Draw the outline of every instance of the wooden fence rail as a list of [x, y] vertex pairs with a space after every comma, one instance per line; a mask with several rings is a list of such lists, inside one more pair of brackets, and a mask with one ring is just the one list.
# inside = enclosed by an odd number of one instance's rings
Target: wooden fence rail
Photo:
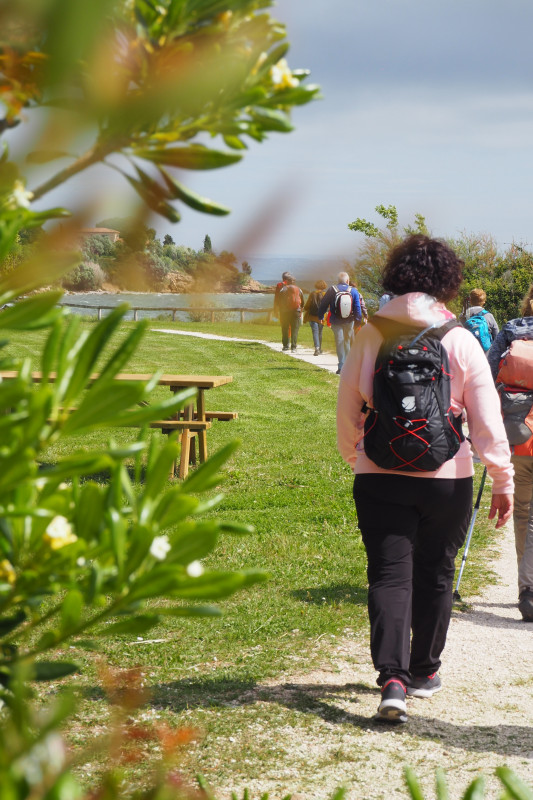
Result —
[[[150, 311], [156, 314], [163, 312], [172, 312], [172, 321], [175, 321], [176, 313], [180, 312], [209, 314], [211, 323], [215, 321], [215, 315], [218, 313], [240, 313], [240, 322], [245, 322], [245, 314], [259, 314], [266, 315], [268, 324], [271, 322], [273, 312], [272, 309], [217, 307], [213, 308], [201, 307], [147, 307], [131, 306], [129, 310], [133, 311], [133, 320], [138, 321], [138, 311]], [[102, 311], [107, 310], [113, 310], [117, 306], [103, 305], [84, 305], [62, 302], [60, 305], [78, 309], [96, 309], [98, 320], [102, 319]]]

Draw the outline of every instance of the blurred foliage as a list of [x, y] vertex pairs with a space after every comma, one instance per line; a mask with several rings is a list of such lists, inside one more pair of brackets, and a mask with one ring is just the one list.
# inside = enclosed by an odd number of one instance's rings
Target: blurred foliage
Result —
[[413, 224], [400, 229], [398, 218], [398, 213], [395, 206], [379, 205], [374, 209], [385, 222], [385, 226], [379, 227], [363, 218], [359, 218], [347, 225], [351, 231], [363, 233], [365, 238], [357, 251], [354, 261], [350, 264], [346, 264], [347, 270], [361, 292], [369, 309], [373, 311], [377, 310], [379, 297], [384, 292], [381, 283], [381, 275], [389, 253], [392, 248], [399, 244], [403, 237], [415, 233], [429, 235], [424, 216], [417, 213]]
[[[470, 234], [463, 232], [459, 237], [447, 241], [464, 261], [463, 280], [459, 296], [448, 305], [458, 316], [468, 305], [468, 297], [473, 288], [482, 288], [487, 294], [486, 308], [494, 315], [500, 325], [508, 320], [519, 316], [519, 307], [533, 280], [533, 254], [517, 243], [512, 244], [502, 253], [493, 238], [486, 234]], [[356, 253], [354, 260], [347, 267], [371, 309], [376, 311], [379, 297], [382, 293], [381, 275], [389, 253], [405, 236], [413, 234], [431, 235], [427, 227], [425, 219], [421, 214], [415, 214], [414, 224], [399, 228], [397, 207], [378, 205], [375, 209], [386, 223], [380, 227], [362, 218], [348, 224], [348, 229], [364, 234], [365, 238]]]
[[[498, 796], [498, 800], [533, 800], [533, 790], [527, 785], [511, 770], [507, 767], [499, 767], [494, 771], [503, 786], [504, 792]], [[460, 800], [484, 800], [487, 796], [485, 790], [485, 781], [483, 775], [478, 775], [467, 788]], [[425, 796], [421, 788], [414, 772], [410, 767], [405, 767], [405, 779], [411, 800], [424, 800]], [[436, 800], [449, 800], [450, 795], [448, 789], [445, 773], [441, 768], [436, 771]]]
[[[284, 57], [289, 49], [285, 27], [264, 10], [273, 4], [268, 0], [161, 0], [156, 4], [148, 0], [7, 0], [0, 6], [0, 99], [5, 107], [0, 133], [30, 118], [32, 109], [48, 110], [47, 123], [37, 146], [26, 154], [28, 164], [41, 165], [61, 160], [65, 166], [33, 190], [33, 198], [39, 198], [74, 175], [101, 161], [110, 165], [125, 177], [148, 208], [174, 222], [180, 219], [174, 203], [182, 202], [197, 210], [216, 215], [227, 214], [229, 209], [196, 194], [175, 177], [173, 170], [201, 170], [221, 168], [241, 161], [249, 139], [262, 142], [270, 132], [291, 132], [290, 109], [307, 103], [318, 95], [318, 86], [306, 85], [307, 70], [290, 70]], [[226, 149], [205, 145], [208, 137], [218, 139]], [[19, 175], [11, 164], [10, 184]], [[118, 154], [124, 157], [121, 161], [107, 159]]]

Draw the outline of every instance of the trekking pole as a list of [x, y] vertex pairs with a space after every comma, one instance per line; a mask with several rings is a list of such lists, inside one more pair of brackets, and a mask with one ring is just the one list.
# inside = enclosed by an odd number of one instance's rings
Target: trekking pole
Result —
[[487, 473], [487, 469], [485, 465], [481, 480], [475, 505], [473, 511], [464, 549], [459, 573], [453, 597], [453, 602], [461, 602], [461, 597], [458, 590], [464, 569], [467, 557], [476, 517], [479, 509]]

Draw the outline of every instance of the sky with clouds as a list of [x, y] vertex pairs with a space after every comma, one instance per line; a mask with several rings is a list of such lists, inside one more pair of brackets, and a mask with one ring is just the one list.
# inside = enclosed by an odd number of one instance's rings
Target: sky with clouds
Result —
[[[187, 182], [195, 190], [233, 208], [230, 217], [212, 218], [184, 208], [181, 223], [175, 226], [159, 218], [152, 221], [159, 234], [171, 233], [176, 242], [199, 248], [208, 232], [216, 249], [232, 249], [244, 255], [351, 255], [362, 235], [349, 231], [346, 224], [360, 216], [377, 222], [376, 204], [396, 204], [403, 224], [411, 222], [416, 211], [422, 213], [435, 236], [456, 236], [462, 231], [492, 233], [501, 247], [513, 241], [533, 244], [530, 195], [533, 183], [533, 57], [532, 52], [533, 4], [528, 0], [341, 0], [278, 0], [272, 14], [287, 24], [291, 49], [287, 57], [291, 67], [311, 69], [309, 80], [322, 86], [323, 99], [293, 111], [294, 133], [273, 135], [261, 145], [252, 144], [241, 164], [222, 170], [187, 174]], [[107, 211], [111, 212], [117, 187], [110, 187]], [[100, 181], [99, 172], [85, 178]]]

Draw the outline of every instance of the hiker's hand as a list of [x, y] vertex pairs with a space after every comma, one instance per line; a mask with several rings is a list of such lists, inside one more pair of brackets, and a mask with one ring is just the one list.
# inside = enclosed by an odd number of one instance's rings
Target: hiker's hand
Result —
[[513, 511], [514, 499], [512, 494], [493, 494], [488, 517], [491, 520], [498, 514], [496, 525], [496, 529], [502, 527], [510, 518]]

